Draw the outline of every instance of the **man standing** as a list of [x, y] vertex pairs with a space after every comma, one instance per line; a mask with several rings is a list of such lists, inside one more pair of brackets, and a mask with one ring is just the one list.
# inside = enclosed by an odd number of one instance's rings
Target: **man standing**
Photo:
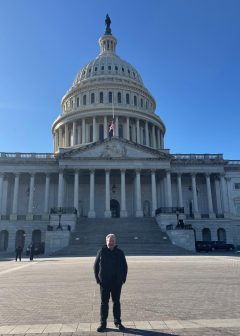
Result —
[[120, 331], [124, 331], [125, 329], [121, 322], [121, 311], [120, 298], [122, 285], [126, 280], [128, 268], [125, 256], [122, 250], [117, 247], [116, 242], [116, 237], [113, 233], [106, 236], [106, 244], [103, 248], [98, 251], [94, 265], [94, 272], [96, 281], [100, 286], [101, 301], [100, 314], [100, 320], [101, 324], [97, 329], [98, 332], [103, 332], [106, 330], [109, 306], [110, 293], [112, 298], [113, 304], [113, 308], [114, 324]]
[[21, 245], [17, 246], [15, 251], [16, 253], [16, 258], [15, 256], [16, 261], [17, 261], [19, 257], [19, 261], [21, 261], [22, 250], [23, 250], [21, 246], [19, 246]]

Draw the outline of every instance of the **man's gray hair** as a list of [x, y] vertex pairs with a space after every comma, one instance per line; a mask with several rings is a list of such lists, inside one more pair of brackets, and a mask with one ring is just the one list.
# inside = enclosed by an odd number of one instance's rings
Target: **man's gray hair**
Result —
[[115, 234], [111, 233], [106, 236], [106, 240], [110, 239], [111, 238], [115, 239], [116, 241], [116, 237]]

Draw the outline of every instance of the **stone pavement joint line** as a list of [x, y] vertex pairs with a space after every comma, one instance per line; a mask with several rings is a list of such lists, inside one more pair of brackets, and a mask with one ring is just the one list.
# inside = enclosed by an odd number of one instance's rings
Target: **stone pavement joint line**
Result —
[[[240, 328], [240, 318], [236, 319], [209, 319], [187, 320], [176, 320], [154, 321], [127, 321], [123, 324], [127, 327], [126, 328], [146, 330], [166, 330], [168, 329], [172, 331], [183, 329], [216, 328]], [[37, 334], [64, 333], [85, 332], [96, 331], [98, 324], [96, 323], [72, 323], [68, 324], [54, 324], [16, 325], [12, 325], [0, 326], [0, 335], [5, 334], [3, 335]], [[114, 325], [111, 321], [108, 325], [108, 328], [114, 328]]]

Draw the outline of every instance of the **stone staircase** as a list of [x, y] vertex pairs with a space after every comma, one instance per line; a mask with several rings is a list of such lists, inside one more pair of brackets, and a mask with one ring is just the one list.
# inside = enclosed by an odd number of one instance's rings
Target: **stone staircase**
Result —
[[113, 233], [117, 236], [117, 243], [121, 249], [123, 249], [126, 255], [185, 255], [190, 253], [182, 248], [172, 244], [166, 233], [163, 233], [156, 222], [155, 218], [120, 218], [98, 219], [94, 219], [80, 218], [76, 224], [75, 231], [71, 233], [70, 242], [68, 246], [52, 254], [56, 256], [95, 256], [97, 252], [105, 243], [106, 234]]

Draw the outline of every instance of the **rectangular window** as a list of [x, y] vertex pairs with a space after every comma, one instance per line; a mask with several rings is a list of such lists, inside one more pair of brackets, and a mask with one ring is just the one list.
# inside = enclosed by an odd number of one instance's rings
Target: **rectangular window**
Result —
[[234, 189], [239, 190], [240, 190], [240, 183], [235, 183], [234, 185]]

